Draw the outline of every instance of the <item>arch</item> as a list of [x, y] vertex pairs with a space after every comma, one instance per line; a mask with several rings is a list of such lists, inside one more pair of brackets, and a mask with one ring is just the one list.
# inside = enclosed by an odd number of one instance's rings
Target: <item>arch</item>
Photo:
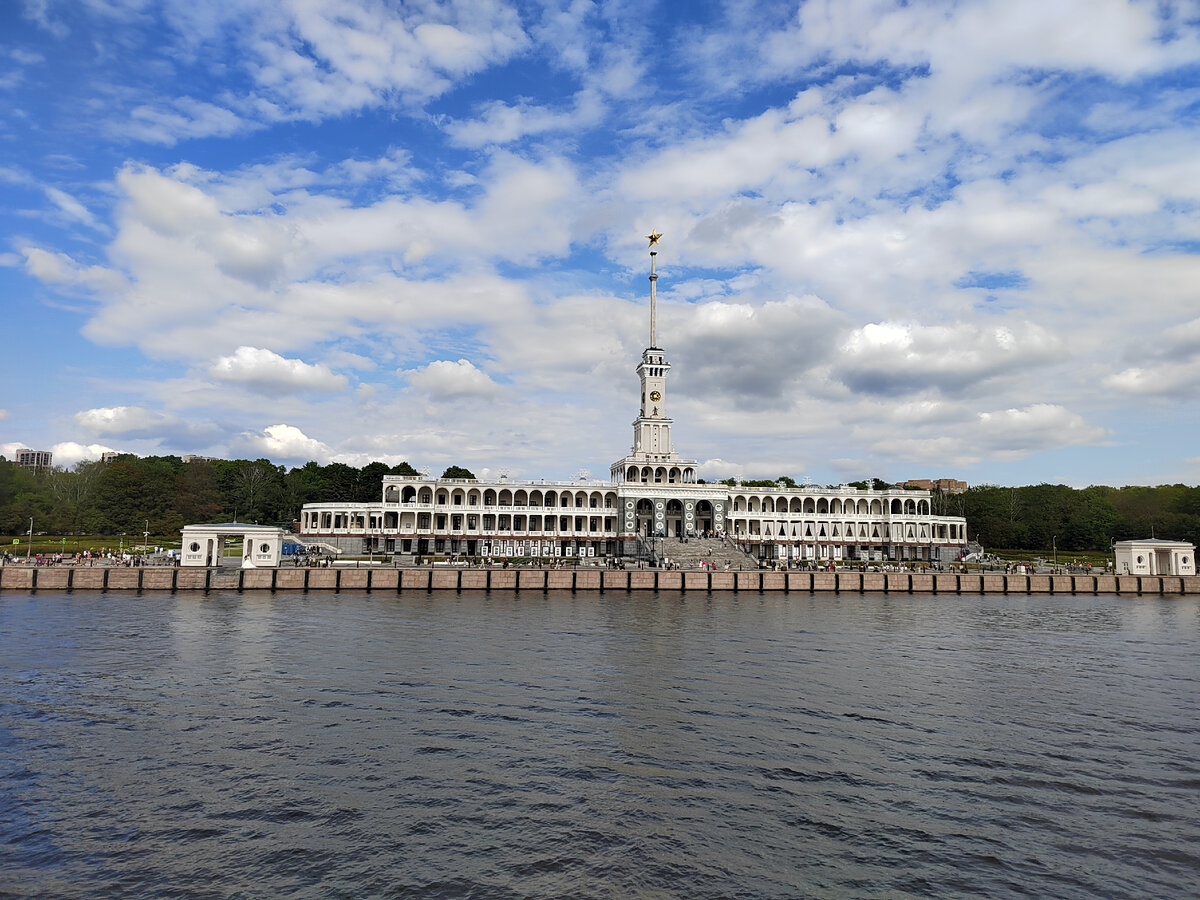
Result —
[[924, 499], [918, 502], [918, 514], [921, 515], [928, 516], [930, 512], [929, 507], [929, 501]]
[[891, 502], [891, 506], [890, 510], [891, 514], [901, 514], [903, 510], [902, 509], [902, 502], [898, 499], [893, 499]]
[[414, 502], [416, 498], [416, 488], [411, 485], [406, 485], [402, 491], [401, 498], [402, 502], [407, 503]]
[[766, 513], [775, 513], [775, 503], [774, 498], [768, 496], [762, 498], [761, 512]]
[[552, 490], [547, 490], [544, 495], [544, 506], [551, 508], [558, 506], [558, 495], [556, 491]]
[[652, 534], [654, 518], [654, 505], [651, 500], [645, 498], [638, 500], [636, 507], [636, 530], [639, 535], [648, 535]]
[[604, 507], [607, 509], [616, 509], [618, 506], [618, 496], [616, 492], [610, 491], [604, 494]]
[[512, 491], [506, 488], [499, 491], [497, 498], [499, 506], [512, 506]]
[[433, 500], [433, 493], [431, 489], [427, 487], [421, 489], [419, 496], [419, 502], [423, 504], [431, 504]]
[[436, 503], [440, 505], [446, 505], [449, 501], [449, 493], [444, 489], [439, 489], [436, 494]]
[[485, 490], [483, 496], [483, 502], [484, 506], [497, 506], [497, 495], [495, 490], [488, 488], [490, 489]]
[[536, 489], [529, 492], [528, 503], [530, 507], [539, 507], [543, 506], [543, 496], [541, 491]]
[[748, 500], [747, 511], [753, 513], [760, 512], [761, 508], [760, 499], [756, 496], [751, 496]]
[[683, 471], [683, 481], [686, 483], [695, 483], [696, 479], [695, 469], [686, 466]]
[[789, 503], [788, 512], [795, 514], [799, 514], [803, 512], [803, 501], [798, 497], [794, 497], [790, 499]]
[[513, 502], [515, 506], [529, 506], [528, 497], [528, 493], [523, 489], [519, 489], [514, 493]]
[[818, 499], [816, 507], [816, 514], [829, 514], [830, 511], [828, 499], [823, 497]]
[[666, 471], [665, 467], [659, 466], [654, 470], [654, 483], [663, 483], [666, 479]]
[[671, 499], [667, 501], [665, 508], [665, 535], [678, 537], [684, 534], [683, 504], [677, 499]]
[[628, 466], [625, 477], [627, 482], [636, 482], [638, 479], [638, 468], [635, 466]]
[[399, 501], [400, 497], [400, 490], [394, 485], [388, 485], [384, 491], [384, 498], [385, 502], [394, 503]]
[[455, 488], [451, 494], [451, 501], [453, 505], [461, 506], [464, 505], [465, 499], [465, 492], [460, 488]]
[[869, 514], [869, 503], [864, 499], [858, 499], [856, 506], [856, 512], [860, 515], [865, 515]]
[[843, 510], [843, 501], [839, 498], [833, 498], [829, 504], [829, 513], [832, 515], [842, 514]]
[[916, 505], [915, 501], [911, 499], [904, 500], [904, 513], [911, 515], [916, 515]]
[[649, 483], [652, 478], [652, 469], [648, 466], [643, 466], [640, 472], [640, 481], [643, 483]]
[[816, 510], [816, 504], [814, 499], [808, 496], [803, 503], [803, 512], [807, 514], [815, 514]]
[[880, 500], [876, 499], [872, 499], [870, 504], [869, 513], [873, 515], [880, 515], [884, 511]]

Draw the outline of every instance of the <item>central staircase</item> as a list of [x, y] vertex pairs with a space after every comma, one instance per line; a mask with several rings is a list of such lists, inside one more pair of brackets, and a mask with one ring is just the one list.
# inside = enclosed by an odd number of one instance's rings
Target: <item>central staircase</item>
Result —
[[739, 549], [732, 540], [717, 538], [689, 538], [686, 543], [680, 538], [669, 537], [665, 538], [643, 539], [652, 549], [654, 556], [660, 559], [665, 558], [683, 570], [698, 570], [702, 561], [712, 566], [714, 571], [723, 571], [728, 562], [730, 571], [756, 570], [760, 567], [757, 559]]

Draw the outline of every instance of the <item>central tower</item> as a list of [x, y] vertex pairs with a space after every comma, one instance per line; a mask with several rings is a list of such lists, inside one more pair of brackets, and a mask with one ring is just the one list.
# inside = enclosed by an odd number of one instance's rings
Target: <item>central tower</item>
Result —
[[670, 432], [672, 420], [666, 413], [666, 377], [671, 367], [657, 343], [656, 328], [656, 285], [658, 278], [656, 270], [657, 245], [662, 235], [655, 230], [649, 235], [650, 275], [649, 346], [644, 350], [636, 369], [640, 383], [640, 404], [638, 416], [633, 422], [633, 443], [630, 455], [612, 464], [611, 473], [613, 482], [668, 483], [694, 483], [696, 461], [680, 459], [673, 449]]

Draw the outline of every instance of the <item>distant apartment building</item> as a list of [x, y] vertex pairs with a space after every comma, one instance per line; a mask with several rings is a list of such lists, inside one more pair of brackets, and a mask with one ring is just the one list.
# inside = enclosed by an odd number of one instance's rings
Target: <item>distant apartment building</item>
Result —
[[186, 463], [197, 462], [208, 462], [219, 461], [220, 458], [195, 454], [186, 454], [182, 456], [182, 462]]
[[16, 450], [15, 464], [28, 469], [35, 470], [51, 468], [53, 455], [51, 451], [35, 450], [23, 448]]
[[964, 481], [948, 478], [939, 479], [910, 479], [897, 483], [896, 487], [911, 487], [948, 494], [955, 494], [962, 493], [968, 490], [969, 485]]

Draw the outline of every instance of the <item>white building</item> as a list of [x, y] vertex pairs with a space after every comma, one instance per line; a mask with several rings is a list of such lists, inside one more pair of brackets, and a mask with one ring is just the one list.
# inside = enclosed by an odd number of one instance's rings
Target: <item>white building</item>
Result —
[[[544, 558], [616, 557], [654, 553], [654, 541], [682, 540], [708, 534], [725, 535], [753, 558], [772, 561], [891, 560], [958, 560], [968, 543], [965, 518], [933, 515], [929, 490], [786, 487], [749, 488], [697, 482], [697, 461], [679, 457], [672, 444], [666, 379], [671, 367], [656, 339], [656, 234], [651, 236], [650, 340], [636, 368], [641, 388], [630, 453], [611, 465], [610, 481], [487, 481], [411, 476], [384, 476], [381, 501], [368, 503], [314, 503], [303, 506], [300, 524], [301, 539], [329, 543], [351, 553], [384, 552], [402, 556], [531, 557]], [[677, 555], [660, 541], [656, 552]]]
[[196, 566], [219, 567], [227, 563], [225, 549], [227, 544], [240, 544], [240, 554], [236, 562], [229, 561], [228, 565], [244, 568], [272, 568], [280, 565], [285, 534], [284, 529], [272, 526], [233, 523], [187, 525], [182, 530], [182, 547], [180, 561], [181, 566]]
[[15, 461], [17, 465], [29, 469], [38, 470], [52, 468], [53, 451], [35, 450], [20, 447], [15, 454]]
[[1151, 538], [1149, 539], [1122, 541], [1114, 544], [1116, 574], [1145, 575], [1196, 575], [1195, 545], [1188, 542]]

